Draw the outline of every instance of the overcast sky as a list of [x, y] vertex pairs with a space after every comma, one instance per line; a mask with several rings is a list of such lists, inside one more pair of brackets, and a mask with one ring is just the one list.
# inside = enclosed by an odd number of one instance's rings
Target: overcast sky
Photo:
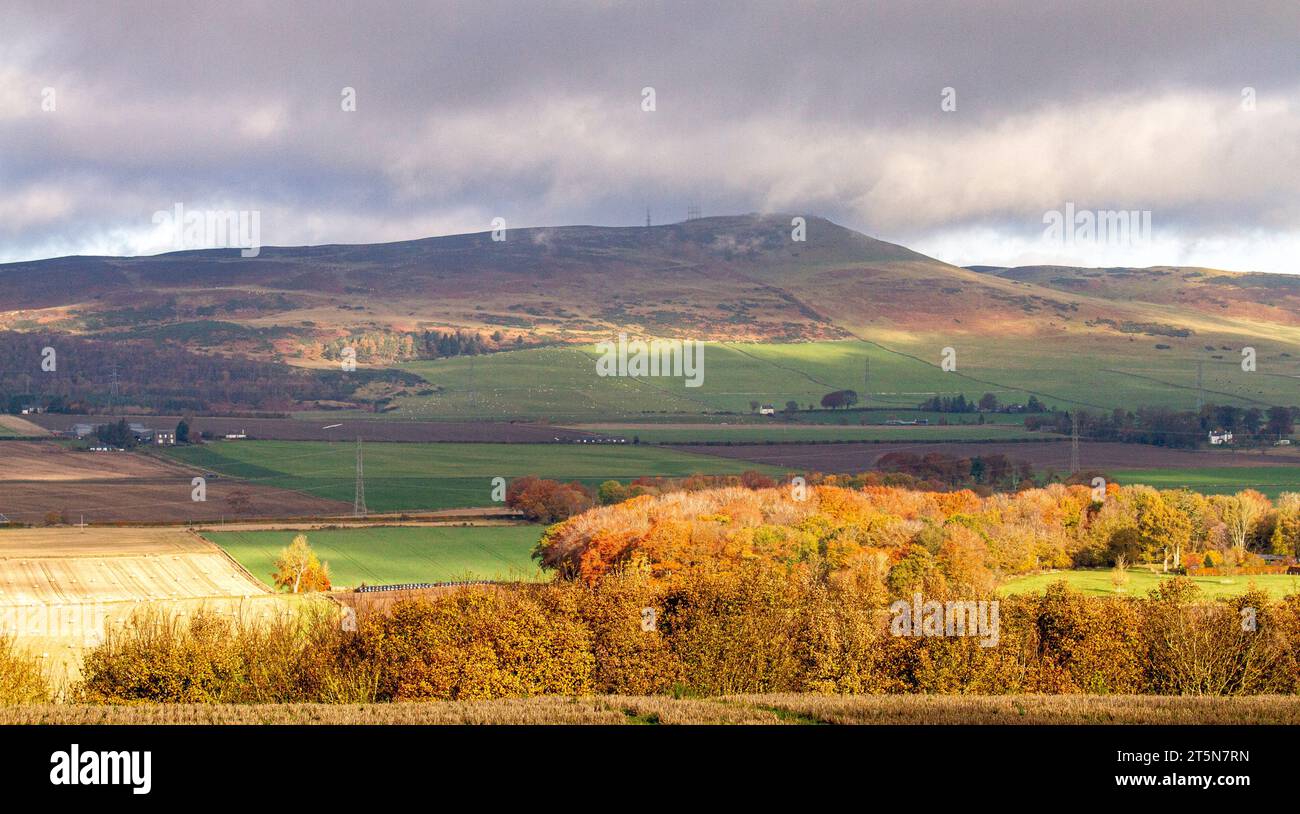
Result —
[[[70, 254], [149, 254], [174, 248], [152, 216], [180, 201], [189, 209], [257, 210], [264, 245], [386, 241], [489, 229], [495, 216], [510, 225], [633, 224], [682, 220], [693, 200], [706, 215], [764, 211], [816, 214], [956, 264], [1190, 265], [1300, 273], [1300, 2], [1172, 2], [1168, 0], [1068, 2], [619, 3], [615, 2], [319, 3], [60, 3], [5, 0], [0, 5], [0, 262]], [[1044, 215], [1071, 205], [1077, 210], [1149, 210], [1150, 239], [1059, 241], [1044, 237]], [[343, 111], [343, 88], [355, 88], [356, 111]], [[642, 109], [646, 87], [654, 88], [654, 111]]]

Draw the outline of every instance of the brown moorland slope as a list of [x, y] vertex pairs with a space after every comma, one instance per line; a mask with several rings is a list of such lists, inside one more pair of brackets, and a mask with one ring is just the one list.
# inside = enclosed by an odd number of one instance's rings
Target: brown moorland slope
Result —
[[884, 341], [941, 331], [948, 335], [1065, 338], [1087, 335], [1127, 341], [1126, 331], [1246, 332], [1292, 344], [1300, 341], [1300, 287], [1287, 275], [1245, 274], [1198, 269], [963, 269], [810, 216], [805, 242], [791, 240], [791, 215], [745, 215], [699, 219], [651, 228], [576, 226], [512, 229], [500, 243], [487, 232], [384, 244], [265, 248], [257, 259], [244, 259], [234, 250], [191, 251], [136, 258], [80, 257], [0, 265], [0, 329], [62, 331], [116, 338], [152, 338], [198, 348], [317, 363], [323, 341], [350, 333], [462, 328], [499, 336], [491, 342], [504, 349], [519, 341], [589, 341], [617, 330], [724, 340], [784, 341], [865, 336]]

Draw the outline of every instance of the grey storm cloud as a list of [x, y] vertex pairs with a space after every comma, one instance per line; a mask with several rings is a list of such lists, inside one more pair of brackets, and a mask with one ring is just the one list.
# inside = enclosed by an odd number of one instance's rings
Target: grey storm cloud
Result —
[[[761, 210], [810, 211], [955, 262], [1190, 263], [1293, 272], [1300, 236], [1300, 5], [1291, 0], [1232, 4], [1191, 2], [673, 3], [226, 3], [211, 5], [111, 2], [51, 4], [10, 0], [0, 10], [0, 261], [67, 253], [161, 251], [150, 216], [178, 201], [191, 208], [257, 209], [267, 244], [381, 241], [487, 228], [497, 215], [512, 224], [640, 223], [648, 206], [657, 221], [678, 220], [693, 199], [711, 214]], [[1037, 245], [1044, 213], [1068, 202], [1083, 208], [1152, 210], [1158, 238], [1143, 248], [1069, 259]], [[356, 90], [356, 112], [340, 109], [345, 86]], [[955, 89], [956, 111], [940, 110], [943, 88]], [[641, 110], [643, 87], [654, 87], [656, 110]], [[46, 88], [56, 93], [54, 111], [41, 109]]]

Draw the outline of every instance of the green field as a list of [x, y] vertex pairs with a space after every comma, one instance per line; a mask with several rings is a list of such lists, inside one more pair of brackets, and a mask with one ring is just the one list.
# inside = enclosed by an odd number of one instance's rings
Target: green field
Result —
[[1206, 494], [1231, 494], [1246, 489], [1255, 489], [1275, 499], [1281, 492], [1300, 492], [1300, 466], [1278, 466], [1274, 467], [1218, 467], [1116, 470], [1109, 473], [1114, 480], [1123, 485], [1144, 484], [1161, 489], [1174, 489], [1185, 488]]
[[[1000, 587], [1001, 592], [1008, 594], [1039, 593], [1050, 584], [1064, 580], [1075, 589], [1091, 595], [1144, 597], [1163, 580], [1172, 577], [1145, 570], [1133, 569], [1128, 570], [1129, 580], [1122, 593], [1117, 593], [1111, 579], [1111, 571], [1102, 569], [1091, 570], [1077, 569], [1013, 578]], [[1275, 598], [1300, 592], [1300, 576], [1286, 575], [1258, 575], [1223, 577], [1206, 576], [1190, 578], [1200, 588], [1203, 598], [1214, 598], [1237, 596], [1254, 586], [1267, 591]]]
[[931, 441], [1038, 440], [1057, 437], [1053, 434], [1027, 431], [1014, 426], [978, 425], [934, 426], [839, 426], [828, 424], [805, 426], [778, 422], [767, 426], [746, 424], [704, 427], [693, 425], [679, 427], [663, 424], [587, 425], [586, 429], [650, 443], [695, 443], [706, 442], [759, 443], [857, 441], [904, 442]]
[[[385, 416], [432, 420], [472, 416], [483, 418], [543, 418], [564, 420], [631, 418], [657, 414], [695, 415], [712, 411], [750, 412], [750, 401], [782, 407], [791, 399], [804, 408], [819, 404], [823, 394], [843, 388], [864, 392], [864, 368], [869, 358], [871, 367], [870, 405], [911, 409], [932, 394], [968, 391], [974, 398], [994, 388], [957, 380], [934, 365], [857, 341], [786, 344], [708, 343], [704, 351], [703, 384], [697, 388], [686, 387], [682, 379], [598, 377], [594, 371], [598, 355], [594, 346], [536, 349], [483, 356], [408, 363], [401, 368], [421, 375], [442, 391], [433, 395], [402, 398], [396, 402], [399, 409]], [[1005, 401], [1025, 401], [1029, 397], [1021, 391], [998, 394]]]
[[[567, 481], [576, 480], [594, 486], [607, 479], [629, 480], [643, 476], [685, 476], [693, 474], [733, 474], [752, 469], [779, 475], [783, 471], [753, 463], [641, 445], [603, 446], [564, 444], [458, 444], [373, 443], [364, 446], [365, 495], [368, 509], [373, 512], [491, 506], [492, 478], [512, 478], [530, 475]], [[354, 500], [356, 449], [353, 443], [269, 441], [221, 441], [200, 446], [168, 448], [166, 455], [216, 473], [345, 502]]]
[[320, 559], [328, 563], [335, 588], [419, 582], [440, 582], [462, 580], [537, 580], [543, 578], [530, 554], [542, 531], [540, 526], [485, 526], [481, 527], [373, 527], [350, 529], [327, 529], [307, 531], [266, 531], [204, 532], [204, 536], [224, 549], [252, 574], [269, 585], [276, 558], [296, 534], [303, 533]]
[[[853, 340], [794, 343], [708, 343], [705, 349], [702, 386], [688, 389], [681, 378], [602, 378], [595, 374], [595, 345], [553, 347], [407, 363], [400, 368], [423, 376], [430, 384], [398, 399], [382, 417], [431, 420], [474, 419], [546, 419], [555, 421], [642, 420], [658, 417], [696, 417], [719, 410], [747, 416], [751, 400], [781, 408], [791, 399], [805, 409], [831, 390], [850, 389], [866, 394], [869, 406], [909, 409], [936, 393], [977, 399], [985, 392], [994, 392], [1003, 403], [1024, 403], [1032, 392], [1049, 405], [1107, 410], [1152, 405], [1193, 410], [1197, 401], [1197, 363], [1202, 363], [1201, 382], [1207, 402], [1260, 406], [1294, 403], [1300, 365], [1295, 356], [1260, 343], [1258, 371], [1240, 370], [1239, 343], [1212, 336], [1110, 338], [1106, 340], [1071, 336], [1028, 343], [1015, 337], [959, 336], [900, 337], [883, 344]], [[956, 349], [957, 371], [944, 373], [939, 366], [941, 349], [948, 345]]]

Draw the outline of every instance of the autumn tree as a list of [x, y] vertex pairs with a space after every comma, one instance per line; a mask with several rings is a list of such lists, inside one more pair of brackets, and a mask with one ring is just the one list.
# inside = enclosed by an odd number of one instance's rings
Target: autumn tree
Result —
[[[517, 509], [529, 519], [537, 522], [550, 523], [562, 520], [585, 511], [595, 505], [595, 497], [589, 488], [578, 482], [563, 483], [531, 476], [525, 476], [511, 481], [507, 490], [506, 503], [509, 507]], [[612, 486], [605, 494], [610, 497]]]
[[293, 539], [289, 547], [282, 549], [276, 561], [273, 581], [277, 588], [287, 588], [294, 594], [315, 591], [328, 591], [331, 587], [329, 575], [328, 563], [321, 563], [309, 545], [306, 535], [298, 534]]
[[1300, 493], [1291, 492], [1280, 495], [1277, 504], [1277, 517], [1269, 542], [1270, 553], [1282, 556], [1300, 556]]
[[1268, 511], [1269, 502], [1265, 496], [1255, 490], [1245, 490], [1234, 495], [1216, 495], [1210, 499], [1210, 503], [1222, 524], [1228, 541], [1236, 551], [1239, 559], [1244, 556], [1248, 543], [1253, 540], [1257, 527]]
[[1192, 530], [1191, 524], [1186, 515], [1170, 503], [1161, 492], [1152, 491], [1143, 493], [1138, 503], [1137, 525], [1140, 544], [1148, 560], [1154, 561], [1158, 555], [1162, 561], [1162, 570], [1167, 572], [1171, 553], [1174, 559], [1175, 569], [1181, 564], [1181, 552], [1190, 542]]

